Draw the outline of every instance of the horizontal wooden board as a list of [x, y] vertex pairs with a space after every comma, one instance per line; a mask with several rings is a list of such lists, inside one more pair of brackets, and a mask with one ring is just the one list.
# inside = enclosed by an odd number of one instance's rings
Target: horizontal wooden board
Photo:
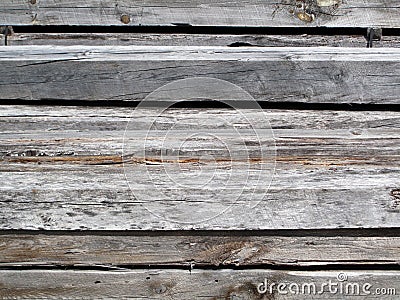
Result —
[[[325, 272], [321, 271], [309, 272], [254, 270], [194, 270], [190, 272], [185, 270], [173, 270], [93, 271], [45, 271], [41, 270], [27, 271], [17, 271], [5, 270], [0, 272], [0, 298], [7, 299], [29, 299], [36, 298], [55, 299], [66, 298], [70, 299], [103, 298], [148, 299], [344, 299], [397, 299], [400, 287], [398, 278], [400, 274], [398, 271], [335, 271]], [[266, 281], [268, 288], [274, 283], [271, 295], [268, 290], [264, 295], [258, 292], [258, 286]], [[299, 291], [297, 295], [288, 291]], [[280, 285], [280, 293], [276, 288]], [[329, 290], [329, 283], [333, 284]]]
[[33, 0], [27, 1], [3, 0], [0, 7], [1, 24], [8, 25], [96, 25], [167, 26], [256, 26], [295, 27], [301, 26], [348, 27], [400, 27], [400, 16], [398, 2], [394, 0], [375, 0], [371, 1], [355, 0], [342, 1], [338, 0], [312, 0], [302, 1], [288, 0], [274, 1], [270, 0], [220, 1], [204, 0], [200, 1], [178, 0], [170, 0], [166, 1], [156, 0], [146, 1], [142, 0], [133, 2], [126, 0], [100, 0], [80, 1], [76, 0], [61, 3], [53, 0]]
[[[131, 191], [124, 176], [122, 168], [116, 169], [109, 167], [89, 167], [77, 169], [63, 167], [55, 170], [42, 163], [37, 169], [29, 165], [25, 170], [20, 167], [3, 170], [1, 175], [3, 182], [7, 182], [2, 189], [1, 209], [3, 213], [0, 223], [1, 229], [81, 229], [120, 230], [137, 229], [141, 230], [170, 229], [258, 229], [372, 228], [398, 227], [398, 198], [392, 196], [392, 191], [398, 188], [399, 170], [390, 168], [365, 168], [361, 171], [353, 167], [328, 168], [324, 171], [317, 172], [315, 167], [291, 169], [290, 173], [278, 170], [277, 180], [273, 181], [273, 185], [264, 196], [264, 189], [255, 194], [251, 191], [242, 191], [232, 188], [225, 188], [222, 193], [217, 190], [220, 180], [207, 190], [186, 189], [182, 191], [143, 182], [140, 175], [147, 170], [140, 168], [137, 174], [139, 184]], [[285, 180], [291, 181], [292, 186], [283, 185]], [[314, 173], [312, 177], [306, 177], [306, 173]], [[305, 183], [307, 187], [294, 187]], [[335, 173], [335, 169], [343, 170]], [[263, 202], [255, 201], [262, 198]], [[331, 182], [325, 183], [331, 178]]]
[[296, 232], [292, 232], [292, 236], [273, 235], [259, 236], [242, 234], [196, 235], [189, 233], [176, 232], [172, 234], [154, 233], [139, 235], [128, 233], [110, 233], [99, 235], [95, 231], [90, 234], [69, 233], [55, 234], [0, 234], [0, 267], [31, 266], [55, 266], [59, 265], [68, 266], [104, 267], [143, 266], [195, 266], [266, 266], [271, 265], [288, 267], [311, 266], [330, 267], [339, 265], [364, 266], [368, 265], [372, 268], [385, 265], [394, 265], [400, 263], [400, 238], [395, 236], [344, 236], [339, 232], [331, 236], [324, 236], [324, 231], [317, 236], [295, 236]]
[[[146, 130], [147, 123], [154, 118], [155, 110], [145, 108], [131, 118], [132, 108], [98, 108], [3, 106], [0, 124], [0, 144], [1, 209], [0, 228], [5, 229], [238, 229], [384, 228], [399, 227], [399, 197], [399, 114], [394, 112], [298, 111], [268, 111], [246, 110], [246, 120], [237, 111], [225, 109], [171, 109], [158, 116], [154, 124], [158, 130]], [[276, 164], [272, 178], [273, 156], [262, 157], [258, 149], [261, 144], [267, 148], [276, 144]], [[229, 154], [217, 142], [195, 135], [202, 132], [212, 133], [228, 147]], [[146, 157], [141, 157], [140, 141], [148, 141]], [[124, 134], [129, 144], [129, 152], [123, 156]], [[258, 130], [259, 141], [252, 135], [249, 125]], [[247, 158], [242, 151], [243, 142], [249, 151]], [[233, 169], [234, 177], [227, 177]]]
[[[134, 33], [72, 33], [15, 33], [8, 37], [8, 45], [12, 46], [33, 45], [94, 45], [98, 46], [117, 45], [121, 45], [125, 46], [129, 45], [168, 46], [227, 46], [234, 47], [247, 46], [270, 47], [295, 47], [318, 46], [343, 47], [357, 47], [364, 48], [368, 45], [364, 36], [355, 36], [305, 35], [228, 35], [206, 34], [156, 34]], [[381, 41], [375, 41], [372, 47], [393, 47], [400, 48], [400, 37], [394, 36], [384, 36]]]
[[[341, 47], [352, 47], [365, 48], [367, 44], [367, 40], [362, 36], [350, 36], [338, 35], [334, 36], [326, 35], [241, 35], [193, 34], [167, 34], [133, 33], [30, 33], [15, 33], [8, 37], [8, 46], [14, 46], [37, 45], [85, 45], [104, 46], [117, 45], [124, 46], [135, 45], [140, 46], [144, 45], [153, 46], [219, 46], [242, 47], [248, 46], [267, 47], [303, 47], [318, 46]], [[394, 36], [384, 36], [381, 41], [375, 41], [372, 47], [391, 47], [400, 48], [400, 37]]]
[[[199, 92], [208, 100], [230, 99], [243, 100], [240, 93], [236, 94], [236, 89], [225, 89], [221, 96], [207, 93], [212, 84], [214, 93], [220, 81], [213, 82], [214, 78], [228, 82], [242, 88], [258, 101], [284, 102], [331, 103], [362, 103], [399, 104], [400, 80], [400, 50], [396, 48], [367, 49], [343, 48], [339, 51], [335, 48], [271, 47], [246, 47], [234, 48], [228, 47], [166, 46], [162, 47], [140, 46], [17, 46], [0, 48], [0, 61], [3, 71], [6, 75], [0, 85], [0, 100], [41, 100], [45, 99], [68, 100], [98, 100], [141, 101], [150, 93], [167, 84], [173, 84], [163, 89], [164, 93], [154, 101], [177, 100], [177, 90], [185, 90], [185, 100], [198, 100]], [[183, 87], [176, 88], [176, 80], [187, 79]], [[198, 77], [210, 78], [206, 86], [203, 81], [192, 79]]]

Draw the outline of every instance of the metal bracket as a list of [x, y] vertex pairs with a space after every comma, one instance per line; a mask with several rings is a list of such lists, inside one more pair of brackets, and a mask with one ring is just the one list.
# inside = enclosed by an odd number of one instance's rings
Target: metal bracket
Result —
[[367, 31], [367, 37], [366, 35], [367, 41], [367, 48], [372, 48], [373, 46], [373, 42], [376, 41], [380, 41], [382, 38], [382, 28], [368, 28]]
[[14, 32], [12, 26], [0, 26], [0, 34], [3, 34], [4, 36], [4, 41], [5, 39], [4, 45], [7, 46], [8, 44], [8, 36], [11, 36]]

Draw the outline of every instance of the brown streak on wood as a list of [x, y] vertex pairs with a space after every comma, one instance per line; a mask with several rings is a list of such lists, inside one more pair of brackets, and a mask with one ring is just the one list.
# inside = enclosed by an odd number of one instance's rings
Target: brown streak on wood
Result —
[[[242, 265], [246, 265], [246, 262], [251, 260], [255, 256], [258, 251], [267, 252], [265, 248], [260, 245], [256, 245], [252, 243], [247, 242], [241, 238], [238, 238], [243, 241], [229, 241], [219, 244], [205, 245], [207, 249], [199, 253], [199, 260], [202, 261], [203, 259], [212, 263], [216, 265], [229, 265], [233, 264]], [[247, 253], [243, 256], [237, 254], [240, 253], [248, 252], [249, 248], [251, 253]]]
[[290, 163], [314, 166], [341, 166], [352, 165], [386, 163], [393, 161], [393, 163], [399, 159], [393, 157], [377, 156], [365, 157], [356, 156], [350, 157], [336, 156], [338, 157], [330, 156], [276, 156], [276, 158], [267, 159], [255, 158], [248, 158], [240, 160], [235, 159], [217, 158], [210, 160], [197, 158], [177, 159], [160, 159], [153, 157], [148, 157], [142, 158], [129, 156], [125, 157], [113, 155], [99, 156], [72, 156], [34, 156], [4, 157], [0, 159], [0, 161], [14, 163], [73, 163], [93, 165], [110, 164], [144, 164], [148, 163], [167, 164], [191, 164], [216, 162], [217, 163], [224, 163], [228, 162], [237, 163], [269, 163], [274, 161], [284, 163]]

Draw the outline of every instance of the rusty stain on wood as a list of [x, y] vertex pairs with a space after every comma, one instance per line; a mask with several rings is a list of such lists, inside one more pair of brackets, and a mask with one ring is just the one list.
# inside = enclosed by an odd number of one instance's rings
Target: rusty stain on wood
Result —
[[336, 156], [338, 157], [328, 156], [291, 156], [279, 156], [275, 158], [268, 159], [254, 158], [239, 160], [224, 158], [215, 158], [211, 160], [200, 158], [173, 159], [161, 159], [154, 157], [126, 157], [113, 155], [99, 156], [38, 156], [2, 157], [0, 161], [12, 163], [60, 163], [71, 163], [91, 165], [124, 164], [145, 164], [149, 163], [160, 164], [188, 164], [209, 163], [213, 162], [218, 163], [268, 163], [275, 160], [282, 163], [290, 163], [314, 166], [341, 166], [352, 165], [371, 164], [372, 159], [375, 165], [391, 163], [395, 163], [399, 159], [375, 156], [368, 157], [366, 156], [362, 157], [358, 156], [350, 157]]
[[131, 21], [131, 19], [129, 15], [122, 15], [121, 18], [121, 22], [125, 24], [129, 24]]
[[[322, 17], [330, 17], [332, 18], [336, 16], [336, 12], [342, 3], [342, 0], [284, 0], [279, 4], [277, 6], [277, 10], [281, 9], [286, 8], [290, 14], [294, 15], [300, 20], [306, 23], [311, 23], [317, 18]], [[273, 13], [276, 14], [276, 12]]]

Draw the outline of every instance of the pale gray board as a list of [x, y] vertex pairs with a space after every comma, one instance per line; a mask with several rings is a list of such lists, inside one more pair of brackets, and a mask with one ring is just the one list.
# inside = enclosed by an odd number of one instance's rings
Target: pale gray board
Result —
[[[97, 298], [108, 299], [112, 298], [125, 299], [278, 299], [397, 299], [400, 288], [399, 278], [400, 272], [396, 271], [283, 271], [257, 270], [152, 270], [126, 270], [122, 269], [114, 271], [61, 271], [28, 270], [24, 271], [4, 270], [0, 271], [0, 299], [90, 299]], [[285, 291], [289, 291], [288, 286], [292, 284], [297, 284], [304, 294], [279, 294], [276, 289], [277, 284], [286, 284]], [[271, 294], [260, 294], [257, 290], [257, 286], [266, 281], [268, 286], [275, 282], [275, 291]], [[358, 285], [361, 292], [368, 283], [370, 295], [362, 293], [355, 297], [353, 288]], [[338, 287], [338, 292], [332, 294], [326, 286], [330, 282]], [[377, 288], [380, 292], [383, 288], [396, 294], [383, 296], [377, 294]], [[311, 294], [307, 292], [310, 285], [315, 285], [316, 293], [325, 290], [322, 294]], [[342, 282], [337, 278], [348, 278]], [[292, 285], [292, 290], [297, 288]]]
[[[33, 0], [35, 4], [30, 1], [3, 0], [0, 7], [0, 24], [7, 25], [119, 25], [146, 26], [150, 25], [155, 26], [250, 26], [297, 27], [301, 26], [348, 27], [400, 27], [400, 10], [397, 0], [375, 0], [371, 1], [355, 0], [342, 1], [330, 0], [306, 0], [306, 7], [296, 8], [300, 1], [290, 0], [274, 1], [270, 0], [224, 1], [204, 0], [200, 1], [178, 0], [153, 0], [149, 1], [141, 0], [133, 2], [126, 0], [100, 0], [81, 1], [75, 0], [61, 3], [53, 0]], [[309, 17], [313, 15], [314, 19], [301, 21], [298, 15], [306, 10], [310, 10]], [[334, 9], [334, 4], [338, 4], [338, 8]]]
[[[0, 100], [20, 99], [25, 100], [53, 99], [60, 100], [105, 100], [142, 101], [148, 94], [161, 87], [176, 80], [197, 77], [207, 77], [221, 79], [237, 85], [249, 93], [257, 100], [275, 102], [338, 103], [360, 103], [399, 104], [400, 84], [400, 48], [381, 48], [377, 49], [351, 48], [319, 47], [315, 48], [297, 47], [246, 47], [234, 48], [230, 47], [168, 46], [161, 47], [143, 46], [16, 46], [0, 48], [0, 64], [5, 75], [0, 85]], [[206, 93], [209, 87], [194, 81], [193, 86], [186, 86], [185, 100], [198, 99], [198, 93], [190, 94], [192, 90], [202, 90], [206, 98], [220, 99]], [[241, 94], [233, 90], [222, 94], [223, 99], [245, 100]], [[168, 89], [170, 95], [155, 101], [175, 100], [178, 93]]]
[[242, 236], [234, 235], [206, 236], [178, 233], [165, 235], [161, 233], [148, 235], [137, 235], [110, 233], [106, 235], [99, 235], [94, 232], [89, 235], [81, 235], [66, 233], [60, 235], [4, 234], [0, 235], [0, 267], [31, 266], [52, 266], [56, 265], [96, 267], [103, 266], [160, 266], [191, 266], [196, 268], [203, 266], [258, 266], [262, 265], [289, 266], [318, 266], [322, 267], [340, 265], [350, 265], [356, 268], [360, 265], [372, 267], [386, 265], [392, 265], [400, 263], [400, 238], [393, 236], [332, 236], [325, 237], [323, 232], [318, 236]]
[[[356, 47], [365, 48], [367, 44], [365, 37], [361, 36], [347, 36], [295, 35], [228, 35], [206, 34], [164, 34], [118, 33], [44, 33], [16, 33], [8, 37], [8, 46], [36, 45], [94, 45], [98, 46], [117, 45], [179, 46], [248, 46], [271, 47], [287, 46], [291, 47], [314, 46], [349, 47]], [[394, 36], [384, 36], [381, 41], [374, 41], [373, 47], [393, 47], [400, 48], [400, 37]]]
[[[400, 169], [398, 112], [293, 111], [267, 111], [265, 120], [259, 111], [247, 110], [247, 122], [238, 116], [238, 112], [223, 109], [171, 110], [157, 119], [157, 130], [148, 144], [153, 147], [148, 158], [139, 157], [137, 145], [145, 138], [147, 121], [154, 117], [154, 110], [143, 110], [130, 121], [127, 132], [131, 139], [126, 165], [121, 163], [122, 139], [132, 108], [97, 108], [5, 106], [1, 112], [1, 154], [0, 174], [2, 183], [0, 228], [5, 229], [161, 229], [301, 229], [336, 228], [382, 228], [399, 227], [399, 190]], [[248, 164], [247, 157], [241, 157], [241, 148], [245, 140], [253, 158], [257, 159], [257, 145], [247, 129], [250, 124], [259, 129], [262, 145], [270, 145], [273, 139], [277, 145], [276, 170], [271, 186], [266, 195], [268, 182], [257, 182], [258, 167], [272, 167], [269, 160]], [[232, 165], [220, 160], [227, 158], [226, 154], [210, 145], [198, 148], [194, 143], [181, 154], [187, 160], [179, 164], [173, 154], [186, 136], [200, 131], [210, 132], [227, 142], [234, 158], [239, 156]], [[205, 176], [217, 174], [205, 189], [199, 189], [192, 186], [196, 181], [190, 175], [201, 166]], [[159, 161], [159, 151], [162, 140], [172, 124], [176, 125], [164, 146], [167, 161]], [[190, 185], [185, 188], [177, 187], [162, 173], [165, 167], [174, 179]], [[199, 165], [195, 160], [205, 154], [212, 154], [219, 162], [201, 161]], [[243, 138], [238, 138], [232, 129], [233, 124], [242, 129]], [[254, 184], [255, 192], [243, 181], [250, 174], [248, 184]], [[234, 175], [229, 182], [225, 174], [234, 169]], [[269, 132], [267, 119], [274, 131], [274, 139]], [[134, 182], [125, 180], [124, 169]], [[201, 146], [205, 141], [200, 139], [194, 142]], [[243, 195], [237, 194], [244, 185]], [[225, 212], [215, 218], [209, 219], [221, 212]], [[153, 176], [148, 178], [148, 170]]]

